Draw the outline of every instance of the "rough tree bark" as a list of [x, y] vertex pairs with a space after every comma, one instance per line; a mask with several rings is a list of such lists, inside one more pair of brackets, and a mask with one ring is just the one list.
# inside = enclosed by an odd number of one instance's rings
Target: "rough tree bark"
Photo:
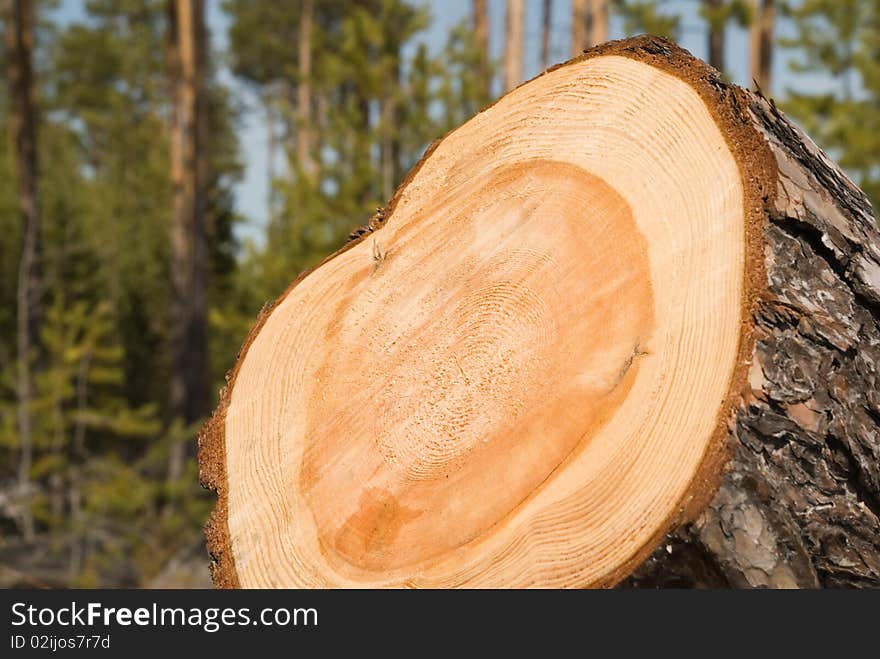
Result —
[[764, 97], [726, 83], [720, 74], [664, 39], [643, 37], [603, 45], [522, 85], [433, 146], [383, 210], [342, 250], [299, 279], [258, 320], [245, 343], [216, 412], [200, 436], [200, 478], [219, 498], [206, 530], [216, 586], [596, 586], [793, 587], [880, 586], [880, 236], [867, 199], [826, 156]]
[[34, 533], [33, 515], [31, 510], [32, 420], [33, 377], [31, 371], [32, 351], [37, 347], [39, 338], [39, 300], [41, 289], [40, 248], [40, 220], [38, 204], [38, 171], [35, 92], [32, 57], [34, 42], [34, 8], [31, 0], [7, 0], [4, 4], [5, 42], [11, 101], [11, 131], [13, 136], [18, 185], [18, 202], [21, 219], [22, 244], [17, 286], [17, 350], [18, 354], [17, 387], [18, 400], [17, 424], [20, 446], [18, 481], [21, 499], [22, 532], [25, 540], [32, 540]]
[[[175, 39], [170, 54], [172, 61], [171, 75], [176, 84], [173, 99], [171, 154], [171, 175], [173, 187], [173, 207], [171, 227], [171, 273], [173, 290], [171, 316], [173, 359], [170, 387], [170, 408], [172, 417], [191, 423], [202, 417], [206, 407], [206, 392], [204, 376], [206, 363], [205, 343], [207, 304], [207, 261], [206, 186], [207, 182], [206, 135], [205, 77], [206, 51], [203, 0], [176, 0], [172, 12], [171, 30]], [[187, 448], [187, 444], [175, 442], [170, 449], [168, 478], [174, 480], [182, 475]]]
[[715, 77], [719, 93], [741, 95], [743, 116], [761, 133], [775, 160], [779, 185], [768, 196], [764, 231], [766, 290], [755, 311], [756, 342], [747, 386], [727, 439], [731, 456], [719, 489], [710, 505], [692, 522], [667, 537], [653, 554], [624, 585], [633, 586], [730, 587], [880, 587], [880, 234], [868, 199], [818, 147], [764, 97], [736, 91]]
[[522, 81], [523, 71], [524, 10], [524, 0], [507, 0], [504, 66], [504, 80], [505, 90], [509, 90], [515, 87]]
[[772, 66], [775, 12], [775, 0], [751, 0], [752, 20], [750, 27], [750, 70], [752, 80], [757, 84], [759, 89], [768, 95], [772, 93]]

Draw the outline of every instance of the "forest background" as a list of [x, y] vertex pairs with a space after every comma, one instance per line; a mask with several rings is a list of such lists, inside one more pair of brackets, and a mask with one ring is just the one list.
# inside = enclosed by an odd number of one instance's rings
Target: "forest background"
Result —
[[761, 87], [842, 164], [876, 204], [880, 198], [880, 0], [459, 0], [427, 2], [391, 0], [0, 0], [3, 40], [0, 73], [0, 365], [0, 586], [206, 586], [210, 584], [201, 531], [214, 498], [199, 487], [194, 442], [255, 315], [301, 271], [330, 253], [384, 204], [429, 143], [520, 82], [602, 40], [650, 31], [676, 40], [739, 84]]

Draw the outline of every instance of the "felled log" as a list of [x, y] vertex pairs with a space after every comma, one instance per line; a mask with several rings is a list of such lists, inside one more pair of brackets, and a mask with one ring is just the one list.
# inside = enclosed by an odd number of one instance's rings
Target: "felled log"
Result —
[[243, 347], [215, 413], [200, 436], [201, 479], [219, 498], [206, 531], [215, 585], [223, 587], [516, 587], [653, 586], [859, 586], [880, 584], [880, 237], [867, 199], [830, 160], [765, 98], [724, 82], [718, 73], [668, 41], [645, 37], [605, 44], [519, 87], [432, 146], [381, 213], [345, 247], [299, 278], [258, 319]]

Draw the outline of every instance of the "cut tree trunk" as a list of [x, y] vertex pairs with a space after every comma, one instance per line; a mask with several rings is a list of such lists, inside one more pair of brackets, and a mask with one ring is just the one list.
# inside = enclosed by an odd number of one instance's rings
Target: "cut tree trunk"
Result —
[[200, 437], [201, 478], [219, 499], [206, 531], [216, 586], [561, 587], [628, 585], [759, 586], [880, 585], [880, 238], [865, 196], [765, 98], [728, 84], [712, 69], [664, 39], [642, 37], [603, 45], [524, 84], [434, 145], [385, 207], [348, 245], [298, 280], [257, 319], [215, 411]]

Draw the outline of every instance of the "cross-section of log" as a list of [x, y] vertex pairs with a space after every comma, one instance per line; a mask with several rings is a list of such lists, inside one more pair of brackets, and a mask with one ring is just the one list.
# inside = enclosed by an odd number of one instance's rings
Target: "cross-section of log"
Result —
[[[434, 145], [381, 213], [350, 244], [298, 279], [259, 319], [246, 341], [217, 410], [200, 437], [201, 479], [219, 495], [207, 532], [216, 585], [255, 587], [576, 587], [614, 584], [634, 570], [677, 524], [713, 508], [723, 464], [737, 445], [736, 421], [760, 399], [814, 436], [824, 414], [806, 390], [776, 406], [767, 402], [781, 345], [756, 342], [757, 312], [776, 297], [767, 273], [779, 271], [779, 242], [769, 233], [782, 208], [817, 241], [820, 258], [841, 254], [836, 270], [861, 302], [876, 339], [880, 244], [860, 193], [823, 159], [823, 180], [792, 149], [820, 157], [764, 99], [724, 83], [715, 71], [665, 41], [643, 38], [604, 45], [521, 86]], [[796, 314], [827, 342], [843, 341], [852, 356], [859, 353], [855, 331], [823, 329], [826, 297], [810, 298], [810, 281], [824, 276], [810, 264], [788, 260], [780, 288], [798, 287], [797, 300], [780, 301], [781, 314]], [[766, 500], [749, 521], [728, 525], [743, 537], [721, 536], [716, 546], [753, 542], [748, 533], [761, 533], [771, 558], [758, 565], [782, 584], [800, 583], [773, 531]], [[848, 386], [877, 414], [876, 369]], [[754, 483], [717, 496], [753, 496]], [[826, 485], [829, 491], [849, 487], [845, 478]]]

